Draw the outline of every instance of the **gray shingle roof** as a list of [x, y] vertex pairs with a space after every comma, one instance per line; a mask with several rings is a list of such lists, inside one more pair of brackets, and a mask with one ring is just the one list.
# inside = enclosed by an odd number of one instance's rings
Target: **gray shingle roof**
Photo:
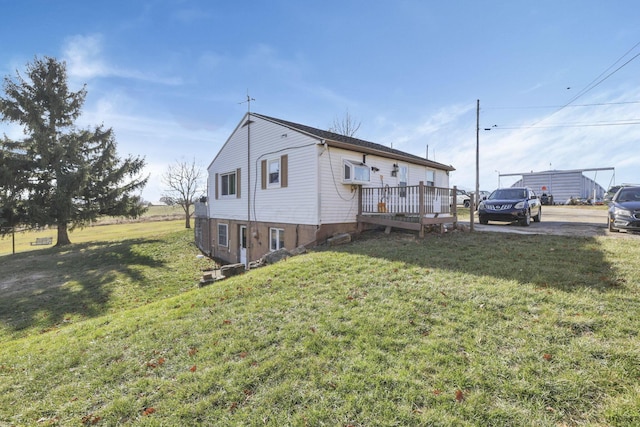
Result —
[[380, 144], [323, 130], [305, 125], [284, 120], [255, 113], [251, 113], [251, 115], [286, 127], [312, 136], [330, 143], [331, 141], [353, 146], [355, 150], [358, 148], [383, 153], [392, 158], [401, 158], [413, 161], [418, 164], [429, 165], [439, 169], [448, 170], [456, 170], [450, 165], [446, 165], [433, 161]]

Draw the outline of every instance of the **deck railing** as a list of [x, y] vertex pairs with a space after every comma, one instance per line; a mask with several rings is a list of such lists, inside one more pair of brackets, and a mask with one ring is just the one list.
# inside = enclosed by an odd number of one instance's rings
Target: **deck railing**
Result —
[[427, 186], [421, 181], [419, 185], [392, 187], [386, 185], [382, 187], [362, 187], [360, 192], [359, 215], [376, 214], [401, 215], [422, 217], [426, 215], [445, 214], [456, 215], [456, 203], [455, 196], [457, 187], [449, 188]]

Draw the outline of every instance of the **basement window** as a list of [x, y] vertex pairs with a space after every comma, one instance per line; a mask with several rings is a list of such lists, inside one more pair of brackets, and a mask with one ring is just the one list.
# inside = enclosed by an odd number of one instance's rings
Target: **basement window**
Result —
[[227, 247], [229, 246], [228, 237], [228, 224], [218, 224], [218, 245], [223, 247]]
[[284, 229], [274, 228], [270, 228], [270, 250], [275, 251], [284, 248]]
[[343, 182], [349, 184], [370, 183], [370, 171], [369, 167], [365, 164], [360, 162], [348, 160], [343, 160]]

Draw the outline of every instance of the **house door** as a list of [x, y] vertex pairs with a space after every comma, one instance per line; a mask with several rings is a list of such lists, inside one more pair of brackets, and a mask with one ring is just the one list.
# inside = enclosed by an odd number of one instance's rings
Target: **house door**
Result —
[[240, 263], [245, 264], [246, 266], [247, 262], [247, 227], [243, 225], [242, 224], [239, 228], [240, 255]]

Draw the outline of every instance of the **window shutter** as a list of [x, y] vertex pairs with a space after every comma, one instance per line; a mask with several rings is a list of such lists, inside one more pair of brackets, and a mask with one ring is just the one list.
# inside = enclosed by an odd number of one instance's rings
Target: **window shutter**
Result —
[[219, 197], [219, 176], [217, 172], [215, 175], [215, 199], [217, 200]]
[[267, 185], [267, 161], [262, 159], [261, 164], [261, 187], [263, 190], [266, 189]]
[[280, 180], [281, 178], [281, 187], [284, 187], [283, 188], [288, 186], [288, 155], [283, 155], [280, 160], [281, 172], [280, 170], [281, 175]]
[[236, 194], [237, 198], [241, 198], [241, 170], [239, 167], [236, 171]]

